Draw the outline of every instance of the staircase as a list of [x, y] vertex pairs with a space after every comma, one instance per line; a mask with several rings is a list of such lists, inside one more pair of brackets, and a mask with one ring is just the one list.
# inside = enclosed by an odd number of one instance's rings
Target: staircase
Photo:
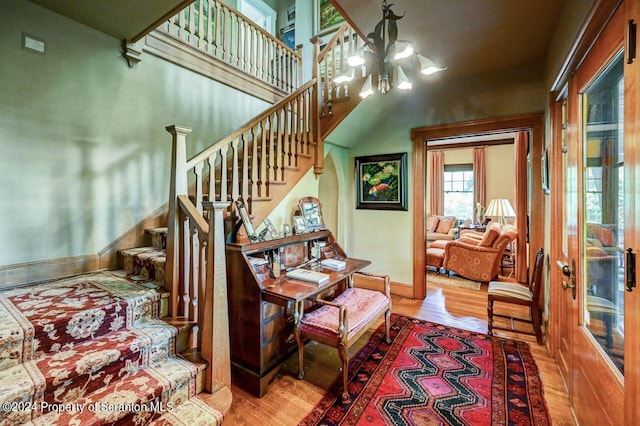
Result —
[[[102, 271], [0, 292], [0, 383], [7, 384], [0, 389], [0, 425], [27, 424], [45, 425], [96, 424], [219, 425], [231, 402], [231, 387], [225, 253], [226, 223], [237, 221], [235, 201], [245, 202], [256, 223], [260, 223], [310, 168], [322, 174], [324, 152], [323, 139], [357, 104], [360, 98], [348, 95], [361, 89], [362, 77], [347, 85], [335, 86], [332, 80], [346, 68], [346, 59], [363, 41], [346, 23], [320, 51], [320, 39], [313, 40], [317, 59], [312, 79], [304, 85], [290, 84], [296, 90], [227, 137], [189, 159], [185, 158], [188, 128], [176, 125], [166, 127], [172, 138], [172, 170], [167, 228], [146, 230], [149, 245], [121, 250], [122, 271]], [[189, 8], [189, 22], [196, 22], [194, 16], [218, 16], [213, 8], [205, 13], [201, 2]], [[187, 29], [181, 13], [169, 23], [168, 31]], [[198, 34], [211, 34], [202, 29], [202, 18]], [[292, 74], [286, 81], [295, 82]]]
[[[162, 286], [166, 229], [149, 230], [152, 246], [121, 251], [125, 270], [115, 271], [102, 271], [0, 292], [0, 381], [3, 385], [0, 394], [0, 424], [7, 425], [30, 423], [40, 425], [94, 424], [209, 425], [221, 424], [228, 402], [215, 409], [197, 396], [202, 389], [205, 364], [191, 362], [176, 353], [186, 351], [188, 327], [176, 327], [160, 319], [161, 312], [166, 310], [166, 299]], [[224, 387], [214, 399], [230, 402], [230, 390]]]

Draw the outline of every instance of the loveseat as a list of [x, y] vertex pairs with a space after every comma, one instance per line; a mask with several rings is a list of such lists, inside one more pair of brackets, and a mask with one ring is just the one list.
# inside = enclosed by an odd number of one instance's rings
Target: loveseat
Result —
[[458, 230], [457, 226], [457, 218], [452, 216], [445, 216], [428, 214], [427, 218], [426, 227], [426, 247], [428, 248], [431, 244], [433, 242], [437, 240], [445, 240], [450, 241], [455, 239]]

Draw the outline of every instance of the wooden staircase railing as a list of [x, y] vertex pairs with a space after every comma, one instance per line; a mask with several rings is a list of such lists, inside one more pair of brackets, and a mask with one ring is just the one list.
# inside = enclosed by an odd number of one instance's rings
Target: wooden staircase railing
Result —
[[323, 139], [353, 110], [361, 100], [359, 93], [364, 83], [364, 79], [361, 68], [354, 69], [354, 80], [337, 85], [334, 81], [335, 78], [346, 73], [350, 70], [347, 59], [365, 46], [365, 41], [362, 35], [346, 22], [335, 33], [330, 40], [325, 44], [317, 56], [317, 71], [321, 88], [320, 109], [320, 133]]
[[288, 171], [305, 162], [307, 171], [311, 164], [318, 139], [314, 117], [318, 117], [316, 80], [312, 79], [293, 93], [256, 117], [233, 133], [188, 160], [186, 156], [186, 141], [191, 129], [174, 125], [166, 128], [172, 135], [173, 147], [166, 254], [165, 289], [170, 292], [170, 317], [181, 318], [197, 323], [192, 332], [191, 346], [200, 350], [201, 356], [208, 364], [205, 383], [206, 391], [213, 392], [224, 386], [230, 386], [230, 368], [229, 355], [224, 221], [225, 215], [231, 212], [233, 201], [243, 200], [251, 210], [254, 203], [270, 198], [270, 186], [285, 183]]
[[191, 132], [190, 128], [176, 125], [168, 126], [167, 131], [172, 134], [172, 159], [168, 227], [166, 250], [165, 289], [170, 292], [170, 317], [184, 319], [196, 323], [191, 336], [191, 347], [199, 350], [203, 359], [208, 363], [205, 382], [206, 391], [213, 392], [225, 386], [230, 386], [230, 364], [224, 217], [234, 212], [234, 202], [241, 199], [253, 213], [257, 202], [269, 201], [271, 206], [280, 199], [270, 200], [278, 187], [290, 184], [313, 166], [317, 175], [322, 172], [324, 156], [322, 116], [335, 121], [343, 118], [336, 116], [329, 104], [339, 102], [349, 91], [331, 84], [333, 77], [346, 69], [346, 61], [349, 54], [359, 47], [361, 38], [345, 24], [320, 53], [320, 39], [313, 40], [316, 60], [311, 80], [231, 134], [188, 160], [186, 156], [187, 135]]
[[219, 0], [197, 0], [166, 21], [158, 29], [237, 68], [237, 69], [290, 94], [301, 85], [302, 75], [302, 59], [300, 50], [292, 50], [279, 40], [236, 10]]

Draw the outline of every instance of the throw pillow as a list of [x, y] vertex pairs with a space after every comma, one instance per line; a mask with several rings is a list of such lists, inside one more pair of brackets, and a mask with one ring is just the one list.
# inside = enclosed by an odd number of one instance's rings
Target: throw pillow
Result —
[[589, 223], [587, 226], [587, 230], [588, 236], [596, 239], [600, 241], [603, 246], [607, 246], [611, 247], [616, 245], [615, 238], [614, 225], [597, 224]]
[[433, 215], [429, 215], [427, 218], [426, 226], [426, 230], [429, 232], [435, 232], [436, 229], [440, 220], [439, 216]]
[[485, 232], [482, 239], [478, 245], [481, 247], [492, 247], [497, 239], [500, 235], [501, 231], [500, 231], [499, 227], [490, 226]]
[[440, 219], [435, 232], [445, 234], [449, 232], [450, 230], [454, 225], [457, 219], [454, 217], [442, 217], [444, 218], [440, 218]]

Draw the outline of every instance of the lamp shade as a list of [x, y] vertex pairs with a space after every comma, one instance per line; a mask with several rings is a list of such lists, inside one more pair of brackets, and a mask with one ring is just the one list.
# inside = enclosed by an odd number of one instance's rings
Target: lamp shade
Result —
[[489, 203], [485, 212], [485, 216], [497, 217], [501, 220], [505, 218], [515, 217], [516, 214], [508, 199], [492, 199]]

